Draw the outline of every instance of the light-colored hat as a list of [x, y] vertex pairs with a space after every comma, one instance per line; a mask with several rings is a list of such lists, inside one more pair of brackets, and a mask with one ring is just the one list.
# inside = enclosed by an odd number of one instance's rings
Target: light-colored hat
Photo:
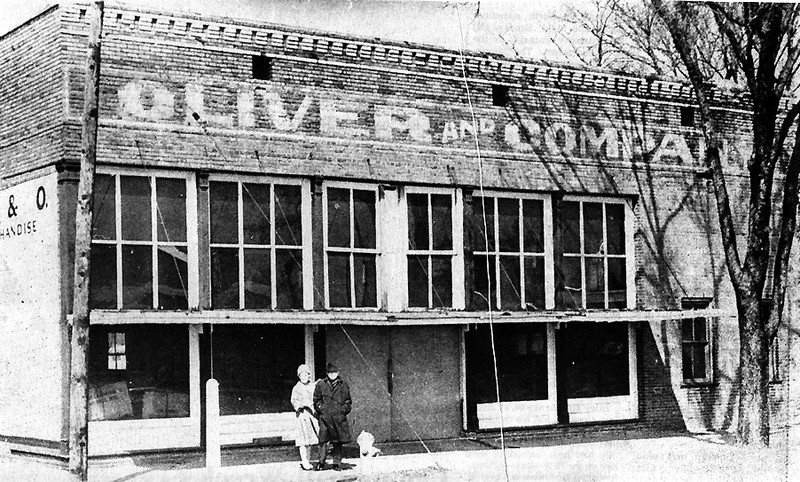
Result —
[[299, 377], [302, 373], [306, 373], [311, 374], [311, 371], [307, 364], [301, 364], [297, 369], [297, 376]]

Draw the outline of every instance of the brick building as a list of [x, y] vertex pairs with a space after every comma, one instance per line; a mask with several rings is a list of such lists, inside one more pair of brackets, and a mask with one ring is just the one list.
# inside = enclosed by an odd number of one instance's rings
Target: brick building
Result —
[[[102, 50], [100, 116], [92, 250], [90, 362], [90, 455], [201, 445], [204, 387], [209, 376], [219, 380], [224, 445], [292, 438], [294, 415], [288, 402], [297, 364], [336, 362], [353, 389], [353, 430], [369, 429], [379, 441], [451, 437], [500, 427], [489, 322], [493, 328], [504, 426], [552, 433], [644, 427], [701, 430], [729, 429], [735, 419], [738, 332], [715, 220], [715, 205], [698, 156], [703, 144], [689, 87], [678, 83], [431, 47], [357, 38], [221, 18], [206, 18], [106, 7]], [[71, 306], [74, 223], [87, 20], [85, 6], [53, 7], [0, 38], [0, 104], [5, 115], [0, 126], [0, 286], [0, 330], [5, 377], [0, 382], [0, 438], [20, 450], [64, 454], [68, 426], [68, 316]], [[725, 154], [735, 200], [745, 202], [748, 112], [742, 100], [719, 91], [717, 107], [727, 139]], [[775, 414], [781, 413], [786, 350], [777, 346], [773, 363]]]

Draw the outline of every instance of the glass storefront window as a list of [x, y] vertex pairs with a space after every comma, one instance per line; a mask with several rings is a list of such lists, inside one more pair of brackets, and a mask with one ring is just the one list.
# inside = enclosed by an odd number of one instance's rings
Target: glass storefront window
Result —
[[[546, 323], [532, 324], [494, 324], [494, 334], [497, 358], [497, 367], [501, 401], [506, 402], [517, 401], [546, 400], [548, 396], [547, 351], [552, 348], [547, 346]], [[467, 379], [472, 403], [495, 403], [497, 399], [490, 332], [488, 325], [481, 325], [467, 332]]]
[[186, 179], [139, 175], [98, 174], [95, 179], [94, 210], [92, 241], [92, 278], [90, 305], [93, 309], [152, 309], [177, 310], [188, 308], [187, 184]]
[[211, 290], [213, 309], [298, 309], [303, 307], [303, 271], [302, 198], [300, 185], [286, 185], [267, 183], [250, 183], [234, 181], [211, 181], [210, 186], [210, 226], [212, 283]]
[[410, 193], [406, 195], [408, 223], [408, 248], [407, 265], [408, 303], [409, 307], [437, 308], [442, 307], [451, 307], [453, 303], [453, 285], [452, 285], [454, 246], [453, 220], [454, 202], [453, 195], [448, 193]]
[[89, 419], [97, 421], [189, 417], [189, 362], [188, 327], [176, 325], [172, 326], [132, 324], [115, 326], [95, 325], [90, 328], [89, 369]]
[[329, 307], [360, 308], [378, 307], [377, 286], [377, 260], [378, 256], [377, 235], [377, 189], [357, 189], [336, 185], [326, 187], [326, 231], [325, 242], [327, 286], [327, 298]]
[[627, 264], [632, 253], [626, 253], [625, 206], [619, 202], [564, 201], [561, 205], [557, 216], [561, 227], [561, 240], [563, 252], [563, 258], [559, 272], [561, 279], [561, 286], [557, 293], [556, 304], [558, 309], [623, 309], [627, 307]]
[[557, 332], [557, 336], [563, 337], [563, 348], [557, 353], [559, 377], [565, 377], [564, 385], [567, 398], [586, 398], [628, 395], [630, 391], [629, 379], [628, 336], [628, 323], [579, 323], [564, 324]]
[[492, 309], [511, 310], [540, 310], [545, 308], [544, 202], [540, 199], [529, 199], [494, 197], [473, 198], [473, 224], [476, 228], [475, 247], [472, 258], [474, 278], [473, 306], [478, 310], [487, 310], [488, 300], [492, 299]]
[[305, 362], [305, 330], [303, 325], [220, 325], [214, 327], [213, 332], [210, 336], [213, 341], [212, 355], [213, 359], [213, 376], [219, 382], [220, 396], [220, 415], [228, 415], [285, 412], [293, 410], [290, 401], [291, 390], [297, 382], [296, 370], [299, 365]]

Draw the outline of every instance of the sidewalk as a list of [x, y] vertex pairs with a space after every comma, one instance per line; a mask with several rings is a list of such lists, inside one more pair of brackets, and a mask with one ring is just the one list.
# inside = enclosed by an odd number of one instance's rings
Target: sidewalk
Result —
[[[791, 480], [785, 473], [784, 446], [780, 436], [775, 436], [771, 449], [757, 450], [739, 447], [726, 443], [719, 435], [669, 435], [671, 436], [598, 440], [592, 438], [575, 444], [568, 440], [542, 442], [528, 438], [507, 439], [505, 454], [509, 479], [516, 481], [596, 481], [615, 480], [677, 481], [692, 480], [715, 481], [774, 481]], [[386, 455], [372, 460], [369, 467], [361, 467], [358, 457], [344, 457], [349, 469], [341, 471], [306, 472], [300, 469], [293, 447], [223, 450], [223, 466], [215, 475], [205, 469], [202, 454], [157, 455], [90, 460], [90, 480], [106, 482], [187, 481], [351, 481], [364, 480], [380, 482], [421, 480], [428, 481], [483, 481], [506, 480], [503, 451], [492, 447], [498, 444], [496, 439], [481, 440], [459, 439], [427, 442], [430, 453], [417, 443], [381, 445]], [[6, 456], [0, 456], [0, 480], [29, 481], [68, 481], [66, 471], [52, 463]]]

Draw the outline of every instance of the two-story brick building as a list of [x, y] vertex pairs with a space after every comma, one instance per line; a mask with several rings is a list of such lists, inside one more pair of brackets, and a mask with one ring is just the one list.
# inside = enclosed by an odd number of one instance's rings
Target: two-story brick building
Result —
[[[738, 333], [715, 222], [715, 206], [698, 155], [703, 145], [689, 87], [678, 83], [482, 54], [345, 36], [222, 18], [206, 18], [106, 7], [102, 47], [100, 113], [92, 248], [90, 362], [90, 454], [200, 446], [205, 380], [219, 380], [224, 445], [292, 437], [293, 415], [288, 401], [297, 365], [336, 362], [352, 387], [354, 430], [371, 430], [379, 441], [439, 438], [501, 427], [494, 379], [496, 366], [505, 427], [537, 429], [542, 433], [658, 427], [697, 430], [727, 429], [735, 419]], [[7, 375], [0, 382], [0, 438], [20, 449], [64, 454], [68, 417], [68, 372], [74, 221], [88, 8], [55, 6], [0, 38], [0, 134], [0, 287], [1, 365]], [[727, 140], [725, 155], [734, 194], [745, 200], [748, 112], [743, 101], [720, 91], [716, 108]], [[780, 355], [773, 363], [776, 382], [785, 369]], [[780, 409], [784, 385], [774, 384], [775, 404]]]

